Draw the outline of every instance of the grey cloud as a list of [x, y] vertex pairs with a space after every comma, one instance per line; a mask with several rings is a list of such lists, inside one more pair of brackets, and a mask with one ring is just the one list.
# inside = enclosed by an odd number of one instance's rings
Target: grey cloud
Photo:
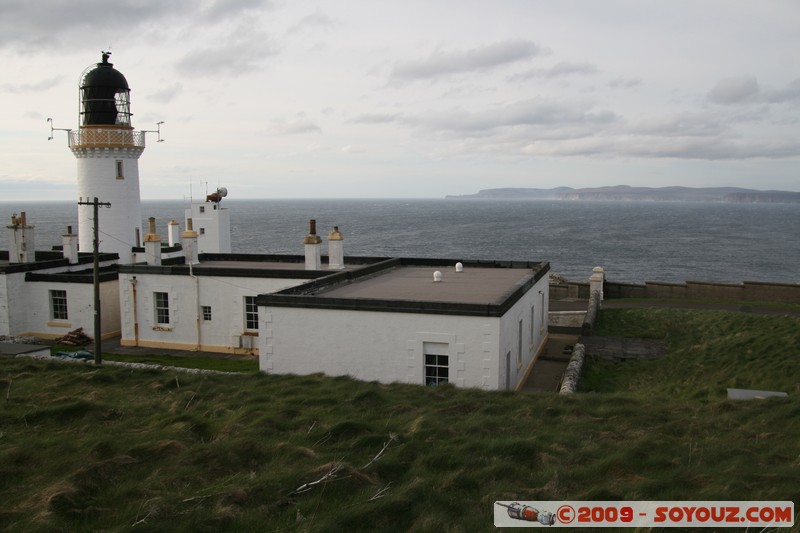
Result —
[[762, 89], [755, 76], [744, 76], [740, 77], [729, 78], [718, 81], [708, 94], [709, 100], [715, 103], [722, 104], [755, 103], [783, 103], [796, 101], [800, 102], [800, 78], [794, 80], [781, 89]]
[[586, 104], [538, 99], [531, 99], [502, 107], [476, 112], [461, 110], [427, 114], [408, 120], [409, 123], [416, 123], [427, 129], [438, 131], [469, 131], [473, 132], [518, 126], [532, 126], [553, 125], [562, 126], [570, 124], [588, 124], [605, 125], [617, 121], [618, 117], [611, 111], [591, 111], [590, 106]]
[[183, 87], [181, 83], [177, 82], [164, 87], [158, 91], [150, 93], [149, 98], [155, 101], [158, 101], [163, 103], [167, 103], [183, 93]]
[[213, 77], [224, 76], [233, 78], [248, 74], [259, 69], [265, 59], [277, 53], [271, 46], [268, 36], [256, 33], [248, 35], [247, 32], [236, 32], [236, 39], [220, 39], [224, 44], [192, 50], [175, 63], [176, 70], [183, 75], [201, 77]]
[[723, 104], [731, 104], [738, 103], [750, 100], [755, 100], [760, 91], [757, 79], [753, 76], [741, 76], [743, 77], [728, 78], [718, 81], [708, 94], [708, 98], [713, 102]]
[[363, 114], [360, 114], [347, 121], [350, 123], [361, 124], [372, 124], [389, 123], [398, 121], [403, 115], [402, 113], [388, 114], [374, 114], [367, 113]]
[[673, 137], [655, 138], [636, 136], [618, 135], [594, 137], [556, 142], [536, 142], [528, 144], [521, 149], [523, 153], [530, 155], [563, 156], [588, 156], [689, 159], [700, 160], [736, 160], [760, 158], [787, 158], [800, 156], [800, 143], [784, 141], [749, 141], [735, 140], [719, 136], [706, 138], [686, 137]]
[[334, 27], [335, 25], [333, 21], [329, 16], [319, 12], [316, 12], [303, 18], [289, 28], [286, 33], [289, 35], [303, 32], [307, 30], [329, 29]]
[[639, 78], [630, 78], [618, 77], [608, 82], [607, 86], [611, 88], [631, 88], [636, 87], [642, 84], [642, 80]]
[[288, 121], [274, 120], [270, 128], [270, 133], [274, 135], [292, 135], [312, 133], [322, 133], [321, 128], [312, 122], [307, 120], [298, 120]]
[[519, 40], [509, 41], [491, 44], [467, 50], [451, 51], [438, 50], [425, 59], [412, 61], [407, 61], [396, 64], [390, 75], [390, 79], [395, 82], [432, 79], [451, 74], [488, 70], [503, 65], [532, 58], [542, 51], [534, 42]]
[[23, 84], [4, 83], [0, 85], [0, 92], [16, 94], [31, 93], [44, 91], [58, 84], [64, 80], [64, 76], [54, 76], [35, 83]]
[[590, 75], [598, 72], [597, 67], [587, 62], [559, 62], [551, 67], [538, 69], [532, 69], [522, 73], [509, 76], [508, 80], [514, 82], [519, 81], [523, 81], [535, 78], [539, 78], [550, 79], [575, 75]]
[[765, 91], [763, 95], [764, 102], [772, 103], [780, 103], [794, 101], [800, 101], [800, 78], [798, 78], [789, 83], [786, 87], [782, 89]]
[[195, 8], [195, 4], [189, 0], [178, 0], [166, 2], [159, 0], [118, 0], [112, 3], [105, 0], [78, 0], [67, 2], [56, 0], [40, 0], [33, 2], [26, 0], [3, 0], [0, 4], [0, 47], [17, 47], [24, 53], [34, 53], [36, 46], [47, 44], [49, 48], [54, 44], [61, 44], [69, 37], [79, 37], [81, 42], [85, 41], [87, 33], [93, 34], [96, 42], [118, 36], [124, 30], [133, 31], [145, 24], [156, 21], [163, 24], [165, 17], [178, 17], [183, 15], [189, 10]]
[[216, 22], [216, 21], [240, 15], [244, 12], [249, 11], [256, 11], [268, 9], [273, 9], [273, 4], [268, 0], [215, 0], [209, 4], [204, 13], [206, 19]]
[[680, 113], [671, 116], [653, 117], [641, 120], [631, 126], [627, 131], [634, 134], [667, 137], [695, 137], [717, 135], [723, 132], [726, 128], [715, 115], [708, 113]]

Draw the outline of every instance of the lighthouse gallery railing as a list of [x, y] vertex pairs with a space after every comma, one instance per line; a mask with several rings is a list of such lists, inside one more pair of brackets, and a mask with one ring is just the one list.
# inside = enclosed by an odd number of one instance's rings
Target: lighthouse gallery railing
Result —
[[69, 131], [69, 143], [70, 147], [92, 146], [109, 147], [126, 147], [145, 148], [145, 132], [114, 128], [82, 128], [78, 130]]

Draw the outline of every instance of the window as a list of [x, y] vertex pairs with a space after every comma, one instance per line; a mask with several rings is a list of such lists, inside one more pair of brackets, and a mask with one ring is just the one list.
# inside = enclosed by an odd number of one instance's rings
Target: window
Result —
[[204, 206], [200, 206], [199, 208], [199, 212], [202, 213], [206, 212], [205, 211], [205, 207]]
[[121, 160], [117, 160], [116, 163], [116, 178], [119, 179], [124, 179], [123, 166], [123, 161]]
[[51, 318], [53, 320], [68, 320], [67, 299], [67, 295], [65, 290], [50, 290], [50, 296]]
[[244, 302], [245, 310], [245, 329], [250, 330], [258, 330], [258, 309], [255, 296], [245, 296]]
[[167, 325], [170, 323], [169, 308], [169, 295], [165, 292], [154, 292], [154, 299], [155, 321], [157, 325]]
[[211, 306], [201, 306], [202, 316], [203, 320], [206, 321], [211, 321], [212, 319], [212, 315]]
[[535, 306], [531, 306], [530, 331], [530, 343], [532, 347], [535, 340], [535, 331], [536, 327], [535, 320]]
[[521, 318], [518, 323], [518, 341], [517, 364], [518, 366], [522, 365], [523, 357], [522, 355], [523, 351], [523, 344], [522, 340], [523, 336], [523, 321]]
[[447, 355], [425, 354], [425, 384], [428, 386], [435, 386], [449, 381], [449, 358]]
[[200, 233], [198, 234], [202, 235], [205, 235], [205, 228], [203, 227], [200, 228]]
[[436, 342], [423, 342], [424, 366], [424, 383], [428, 386], [435, 386], [439, 384], [449, 382], [449, 347], [448, 343]]

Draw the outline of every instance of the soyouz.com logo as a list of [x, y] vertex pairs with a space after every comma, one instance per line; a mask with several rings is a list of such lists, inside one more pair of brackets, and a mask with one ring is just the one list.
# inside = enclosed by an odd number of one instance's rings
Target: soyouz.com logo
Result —
[[524, 501], [497, 501], [494, 505], [494, 524], [498, 527], [708, 527], [791, 527], [794, 523], [794, 503], [790, 501]]

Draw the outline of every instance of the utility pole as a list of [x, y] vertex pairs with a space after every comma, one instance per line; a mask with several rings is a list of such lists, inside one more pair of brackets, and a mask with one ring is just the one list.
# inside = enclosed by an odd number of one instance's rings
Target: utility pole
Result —
[[94, 334], [95, 356], [95, 364], [98, 365], [102, 364], [101, 342], [101, 310], [99, 284], [99, 230], [98, 211], [100, 206], [107, 207], [112, 205], [108, 202], [99, 202], [98, 198], [94, 197], [92, 201], [82, 199], [77, 203], [80, 205], [93, 205], [93, 226], [94, 231], [93, 248], [93, 275], [94, 297]]

